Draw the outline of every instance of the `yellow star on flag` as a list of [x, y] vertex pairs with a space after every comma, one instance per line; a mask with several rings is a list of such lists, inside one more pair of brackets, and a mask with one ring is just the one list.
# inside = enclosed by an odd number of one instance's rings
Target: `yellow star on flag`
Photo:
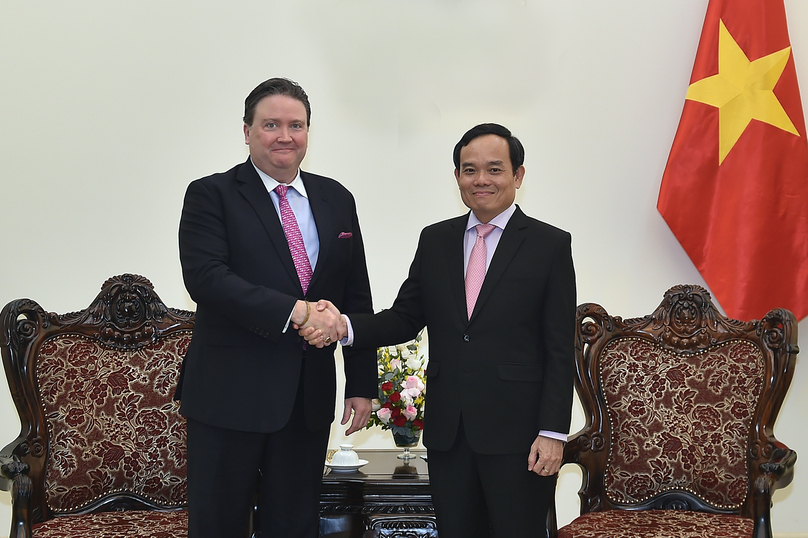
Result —
[[719, 164], [721, 164], [753, 118], [799, 136], [799, 134], [773, 91], [785, 67], [790, 54], [791, 46], [750, 62], [746, 55], [720, 20], [718, 57], [719, 73], [695, 82], [689, 86], [686, 99], [704, 103], [719, 108]]

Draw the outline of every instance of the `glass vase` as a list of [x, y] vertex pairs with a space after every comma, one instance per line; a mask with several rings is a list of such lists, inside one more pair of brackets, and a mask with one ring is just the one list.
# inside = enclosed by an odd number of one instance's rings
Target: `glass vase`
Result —
[[418, 445], [421, 435], [421, 430], [413, 431], [409, 431], [404, 434], [393, 432], [394, 441], [397, 447], [405, 449], [402, 453], [397, 455], [397, 459], [402, 459], [405, 463], [417, 457], [410, 452], [410, 449]]

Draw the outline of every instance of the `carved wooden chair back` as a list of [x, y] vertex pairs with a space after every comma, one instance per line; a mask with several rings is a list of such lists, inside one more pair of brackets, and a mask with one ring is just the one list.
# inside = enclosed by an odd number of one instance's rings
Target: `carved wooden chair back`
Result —
[[792, 313], [782, 309], [771, 310], [761, 321], [743, 322], [727, 318], [715, 308], [707, 291], [699, 286], [677, 286], [667, 291], [660, 306], [649, 316], [625, 320], [611, 316], [596, 303], [578, 306], [576, 324], [576, 388], [585, 412], [586, 426], [572, 437], [565, 448], [565, 462], [582, 466], [581, 516], [557, 533], [563, 537], [594, 536], [633, 536], [643, 528], [650, 535], [663, 536], [669, 527], [676, 537], [717, 536], [771, 536], [769, 512], [772, 491], [791, 482], [796, 454], [774, 438], [773, 426], [791, 380], [797, 352], [797, 325]]
[[21, 435], [3, 450], [3, 477], [12, 488], [13, 514], [12, 536], [104, 536], [115, 529], [115, 536], [130, 535], [170, 536], [187, 534], [187, 518], [181, 510], [186, 504], [186, 428], [173, 396], [183, 356], [189, 345], [194, 321], [194, 313], [166, 307], [145, 277], [126, 274], [108, 279], [91, 305], [82, 311], [66, 314], [49, 313], [30, 299], [11, 301], [0, 314], [2, 355], [11, 393], [21, 421]]

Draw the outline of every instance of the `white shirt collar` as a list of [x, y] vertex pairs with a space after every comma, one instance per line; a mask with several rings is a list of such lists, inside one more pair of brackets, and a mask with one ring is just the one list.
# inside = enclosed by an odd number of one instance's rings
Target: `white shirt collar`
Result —
[[[515, 202], [504, 211], [490, 220], [489, 223], [503, 230], [516, 210], [516, 205]], [[471, 210], [466, 227], [467, 231], [477, 225], [482, 223], [475, 214]]]
[[[250, 160], [259, 176], [267, 189], [270, 193], [281, 183], [262, 171]], [[304, 197], [308, 198], [304, 183], [301, 177], [300, 170], [298, 169], [295, 179], [287, 185], [293, 188]]]

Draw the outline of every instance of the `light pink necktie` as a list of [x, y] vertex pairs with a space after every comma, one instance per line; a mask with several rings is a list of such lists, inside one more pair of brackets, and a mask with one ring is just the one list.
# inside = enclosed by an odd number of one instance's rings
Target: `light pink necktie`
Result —
[[293, 260], [304, 294], [306, 293], [312, 276], [312, 270], [310, 261], [308, 257], [300, 230], [294, 214], [291, 208], [286, 195], [289, 187], [283, 184], [276, 186], [275, 191], [279, 197], [279, 205], [283, 229], [286, 237]]
[[470, 254], [465, 281], [465, 286], [467, 306], [467, 312], [470, 320], [477, 299], [484, 280], [486, 271], [487, 250], [484, 238], [496, 228], [491, 224], [476, 224], [477, 235], [475, 243]]

